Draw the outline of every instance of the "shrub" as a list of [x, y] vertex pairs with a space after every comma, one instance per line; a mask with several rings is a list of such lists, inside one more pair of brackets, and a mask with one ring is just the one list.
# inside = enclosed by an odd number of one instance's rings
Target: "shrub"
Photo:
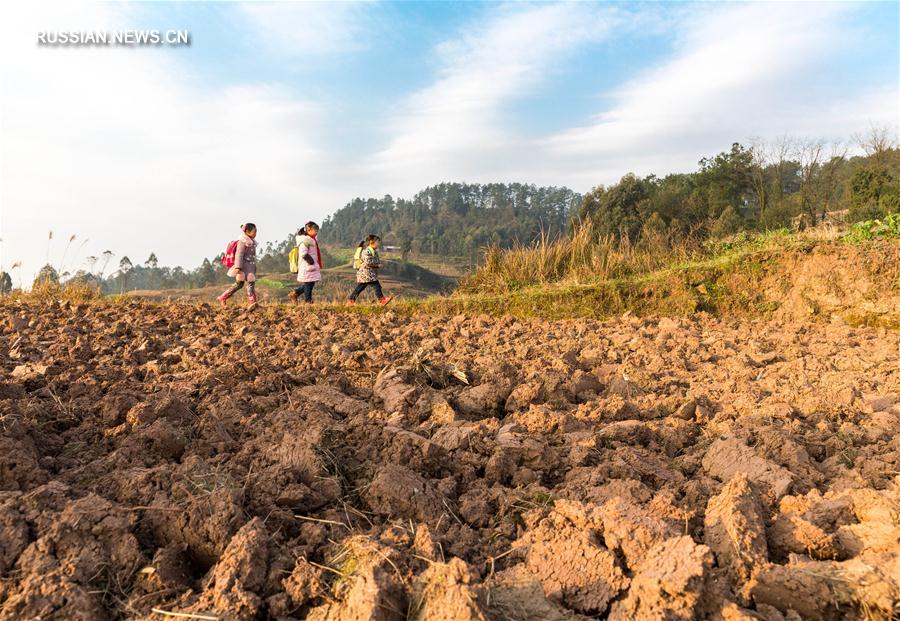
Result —
[[735, 233], [739, 231], [743, 228], [743, 220], [733, 207], [727, 206], [717, 219], [713, 220], [710, 226], [710, 236], [717, 238], [721, 238]]
[[844, 237], [851, 241], [861, 241], [877, 239], [897, 238], [900, 237], [900, 213], [887, 214], [883, 219], [873, 219], [860, 222], [854, 224]]
[[57, 271], [53, 266], [48, 263], [41, 268], [33, 282], [33, 288], [42, 286], [53, 285], [59, 285], [59, 276]]
[[850, 201], [849, 217], [850, 221], [873, 220], [883, 218], [900, 207], [900, 182], [892, 176], [890, 172], [884, 168], [871, 165], [859, 169], [852, 176], [849, 187]]

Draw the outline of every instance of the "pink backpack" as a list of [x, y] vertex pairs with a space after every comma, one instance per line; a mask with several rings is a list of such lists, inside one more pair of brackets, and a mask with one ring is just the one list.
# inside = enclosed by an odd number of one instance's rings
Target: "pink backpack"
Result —
[[222, 259], [222, 263], [225, 267], [230, 269], [234, 266], [235, 262], [235, 257], [237, 248], [238, 240], [235, 240], [230, 242], [227, 246], [226, 251]]

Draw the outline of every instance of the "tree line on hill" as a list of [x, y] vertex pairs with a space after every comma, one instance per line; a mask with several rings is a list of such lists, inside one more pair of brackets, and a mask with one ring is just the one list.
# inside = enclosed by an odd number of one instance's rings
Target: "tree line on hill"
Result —
[[[33, 286], [43, 282], [85, 284], [97, 287], [105, 294], [116, 294], [130, 291], [195, 288], [232, 282], [221, 263], [222, 253], [212, 258], [205, 258], [197, 268], [187, 270], [180, 266], [171, 267], [161, 266], [154, 251], [143, 263], [135, 263], [127, 256], [123, 256], [116, 263], [114, 252], [107, 250], [98, 257], [91, 256], [86, 259], [86, 267], [70, 272], [59, 269], [48, 263], [39, 272], [34, 280]], [[289, 252], [295, 240], [292, 234], [277, 243], [270, 242], [260, 249], [257, 262], [260, 274], [287, 272]], [[7, 293], [16, 286], [10, 273], [3, 270], [0, 274], [0, 293]], [[336, 261], [323, 249], [323, 260], [326, 265], [335, 265]]]
[[565, 187], [542, 187], [519, 183], [491, 183], [487, 184], [441, 183], [418, 192], [412, 199], [394, 198], [389, 195], [379, 198], [356, 198], [324, 220], [320, 234], [323, 242], [345, 246], [355, 246], [370, 233], [379, 234], [386, 245], [396, 246], [404, 255], [409, 252], [474, 257], [487, 245], [507, 246], [516, 241], [528, 241], [545, 231], [560, 233], [566, 229], [570, 215], [581, 202], [581, 195]]
[[869, 134], [858, 139], [864, 155], [848, 157], [846, 145], [826, 145], [824, 141], [782, 139], [769, 143], [759, 141], [748, 148], [735, 142], [729, 150], [699, 161], [699, 170], [692, 173], [640, 177], [629, 173], [614, 185], [596, 187], [586, 195], [575, 215], [576, 221], [589, 218], [597, 235], [624, 238], [634, 243], [649, 235], [663, 233], [676, 236], [723, 237], [744, 230], [769, 230], [785, 227], [802, 228], [816, 224], [837, 211], [846, 222], [883, 218], [887, 214], [900, 212], [900, 151], [895, 137], [886, 129], [872, 128]]
[[543, 188], [522, 184], [472, 184], [444, 183], [422, 190], [410, 200], [385, 198], [356, 198], [325, 220], [321, 235], [323, 241], [350, 246], [374, 231], [404, 251], [472, 256], [490, 245], [506, 247], [516, 242], [529, 242], [549, 231], [551, 235], [564, 233], [571, 222], [589, 218], [598, 235], [628, 238], [633, 243], [649, 232], [717, 238], [742, 231], [812, 226], [837, 211], [849, 222], [878, 218], [900, 211], [900, 154], [895, 133], [886, 128], [872, 127], [868, 134], [855, 139], [864, 154], [848, 157], [849, 144], [783, 137], [771, 142], [756, 140], [749, 147], [736, 142], [726, 151], [700, 160], [696, 172], [642, 177], [629, 173], [614, 185], [599, 185], [582, 197], [567, 188]]
[[[735, 142], [729, 150], [700, 160], [696, 172], [641, 177], [630, 173], [611, 186], [598, 185], [583, 197], [566, 187], [542, 187], [519, 183], [442, 183], [422, 190], [412, 198], [356, 198], [324, 220], [319, 238], [324, 246], [352, 247], [372, 232], [381, 235], [386, 245], [398, 247], [405, 259], [410, 252], [459, 257], [475, 257], [487, 246], [508, 247], [518, 242], [527, 243], [543, 235], [563, 235], [572, 223], [589, 219], [597, 235], [638, 242], [647, 235], [722, 237], [744, 230], [760, 230], [813, 225], [837, 211], [850, 223], [900, 212], [900, 152], [895, 132], [875, 127], [857, 140], [863, 154], [848, 157], [848, 145], [826, 145], [825, 141], [780, 139], [773, 142], [754, 141], [749, 147]], [[207, 259], [194, 269], [160, 266], [155, 253], [142, 263], [134, 263], [126, 256], [115, 262], [113, 253], [107, 250], [99, 257], [88, 257], [86, 269], [62, 273], [48, 263], [34, 281], [83, 282], [100, 286], [104, 292], [115, 293], [132, 290], [200, 287], [228, 282], [219, 256]], [[294, 232], [290, 230], [280, 242], [268, 244], [260, 250], [258, 262], [260, 272], [285, 272]], [[0, 293], [11, 291], [14, 285], [11, 274], [0, 270]], [[325, 250], [325, 265], [336, 264]]]
[[[72, 272], [61, 270], [49, 264], [41, 268], [34, 281], [34, 287], [42, 282], [84, 284], [99, 287], [103, 293], [111, 294], [137, 290], [204, 287], [212, 284], [229, 282], [229, 280], [215, 259], [204, 259], [200, 266], [191, 270], [186, 270], [180, 266], [172, 267], [160, 266], [156, 254], [152, 252], [144, 263], [135, 263], [127, 256], [121, 257], [117, 262], [113, 261], [115, 254], [108, 250], [101, 255], [112, 273], [106, 274], [106, 270], [96, 267], [97, 260], [94, 256], [86, 258], [87, 267]], [[2, 283], [3, 275], [0, 275], [0, 287]]]

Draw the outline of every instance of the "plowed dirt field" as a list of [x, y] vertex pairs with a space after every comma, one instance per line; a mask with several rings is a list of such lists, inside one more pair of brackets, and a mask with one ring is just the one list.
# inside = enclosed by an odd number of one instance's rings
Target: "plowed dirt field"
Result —
[[164, 619], [167, 611], [204, 619], [542, 620], [547, 619], [890, 619], [900, 593], [900, 332], [831, 324], [725, 321], [709, 317], [562, 321], [354, 314], [303, 308], [218, 309], [206, 304], [158, 305], [132, 301], [114, 305], [11, 303], [0, 306], [0, 619]]

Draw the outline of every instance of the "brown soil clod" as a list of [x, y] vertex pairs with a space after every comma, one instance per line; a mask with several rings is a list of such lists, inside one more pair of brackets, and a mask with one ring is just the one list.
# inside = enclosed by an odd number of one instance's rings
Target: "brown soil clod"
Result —
[[900, 577], [896, 550], [891, 553], [873, 554], [841, 562], [829, 561], [810, 561], [798, 560], [787, 565], [769, 565], [761, 569], [755, 576], [749, 589], [756, 604], [767, 604], [786, 612], [793, 610], [806, 619], [835, 620], [849, 618], [880, 618], [889, 619], [896, 611], [896, 605], [900, 598]]
[[447, 563], [432, 563], [419, 577], [414, 587], [412, 604], [409, 619], [413, 621], [488, 621], [489, 619], [484, 609], [479, 592], [474, 586], [477, 576], [461, 559], [453, 558]]
[[710, 499], [706, 509], [704, 534], [705, 542], [716, 555], [719, 566], [726, 568], [730, 578], [736, 585], [741, 586], [747, 582], [755, 570], [768, 562], [768, 554], [764, 518], [755, 493], [745, 475], [740, 472], [727, 483], [721, 493]]
[[376, 543], [359, 538], [354, 538], [347, 542], [337, 557], [340, 569], [332, 570], [340, 576], [335, 588], [336, 601], [313, 609], [307, 618], [311, 621], [399, 621], [405, 620], [408, 607], [408, 593], [393, 557], [393, 552]]
[[363, 495], [368, 505], [375, 513], [387, 517], [397, 517], [432, 523], [436, 523], [446, 512], [446, 508], [438, 491], [421, 477], [407, 468], [392, 464], [381, 467]]
[[703, 466], [714, 477], [726, 482], [739, 473], [745, 474], [748, 479], [762, 486], [773, 500], [777, 501], [789, 491], [795, 477], [789, 470], [761, 457], [741, 440], [737, 438], [724, 438], [716, 441], [711, 445], [703, 459]]
[[207, 581], [211, 584], [200, 595], [199, 600], [188, 609], [188, 613], [208, 614], [238, 621], [247, 621], [258, 618], [262, 604], [260, 593], [264, 586], [269, 562], [268, 535], [260, 518], [254, 518], [240, 529], [229, 542], [221, 558], [211, 571]]
[[650, 549], [631, 582], [631, 587], [626, 598], [614, 604], [609, 618], [614, 621], [629, 619], [682, 619], [686, 621], [699, 617], [701, 601], [704, 597], [710, 570], [713, 564], [713, 555], [707, 546], [696, 544], [687, 536], [667, 540]]
[[562, 512], [553, 511], [534, 528], [530, 529], [518, 544], [526, 548], [524, 569], [541, 583], [548, 598], [578, 612], [588, 614], [602, 614], [611, 602], [628, 586], [628, 581], [618, 563], [616, 556], [600, 543], [598, 534], [584, 523], [579, 524], [568, 519]]

